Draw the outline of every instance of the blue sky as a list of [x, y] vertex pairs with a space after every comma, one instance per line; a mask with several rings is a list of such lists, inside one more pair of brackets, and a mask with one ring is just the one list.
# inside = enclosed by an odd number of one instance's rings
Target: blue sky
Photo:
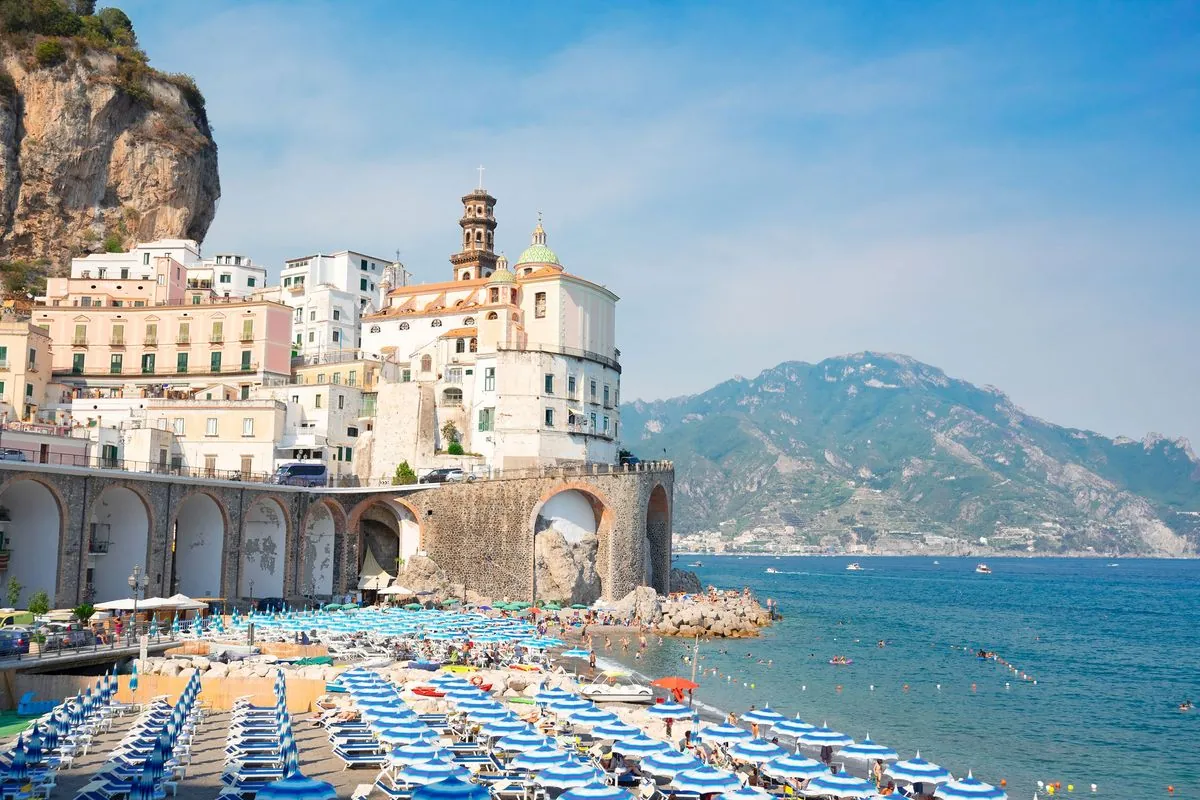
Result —
[[220, 150], [223, 198], [205, 250], [240, 251], [277, 268], [286, 257], [350, 247], [385, 256], [397, 250], [418, 280], [445, 280], [458, 239], [459, 195], [475, 186], [477, 164], [486, 165], [485, 185], [498, 197], [498, 247], [514, 257], [525, 245], [540, 208], [552, 244], [567, 267], [619, 293], [619, 345], [624, 353], [624, 399], [672, 397], [791, 359], [811, 361], [864, 349], [906, 353], [973, 382], [999, 386], [1030, 412], [1058, 423], [1137, 437], [1149, 431], [1200, 438], [1200, 5], [1194, 2], [1047, 2], [613, 3], [196, 2], [128, 0], [123, 3], [156, 67], [194, 75], [205, 94]]

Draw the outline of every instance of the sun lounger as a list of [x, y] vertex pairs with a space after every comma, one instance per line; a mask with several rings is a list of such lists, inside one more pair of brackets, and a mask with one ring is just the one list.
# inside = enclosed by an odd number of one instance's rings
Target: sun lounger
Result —
[[381, 767], [386, 761], [386, 756], [377, 750], [373, 753], [364, 749], [348, 751], [335, 746], [332, 751], [344, 764], [344, 770], [352, 767], [367, 766]]

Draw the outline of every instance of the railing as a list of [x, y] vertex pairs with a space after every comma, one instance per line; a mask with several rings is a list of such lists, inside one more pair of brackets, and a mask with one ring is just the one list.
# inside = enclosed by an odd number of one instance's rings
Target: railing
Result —
[[57, 374], [66, 374], [88, 376], [100, 376], [120, 374], [152, 374], [167, 377], [186, 375], [225, 374], [254, 373], [258, 371], [258, 362], [252, 362], [248, 364], [233, 364], [223, 365], [218, 369], [212, 369], [211, 362], [208, 368], [201, 368], [195, 366], [182, 370], [178, 369], [178, 365], [173, 369], [159, 369], [151, 373], [142, 372], [138, 373], [121, 370], [115, 372], [110, 369], [95, 369], [75, 370], [74, 368], [53, 370]]
[[295, 367], [308, 365], [333, 364], [360, 361], [384, 361], [383, 357], [378, 354], [367, 353], [363, 351], [354, 349], [346, 350], [332, 350], [319, 353], [315, 355], [295, 356], [291, 358], [291, 366]]
[[181, 335], [176, 337], [176, 344], [191, 344], [190, 336]]
[[495, 348], [499, 351], [533, 351], [564, 355], [592, 361], [605, 365], [619, 373], [623, 370], [620, 364], [616, 359], [596, 352], [546, 343], [528, 343], [521, 346], [503, 343], [498, 343]]
[[144, 341], [144, 346], [148, 347], [152, 347], [157, 346], [158, 340], [156, 336], [147, 336]]
[[73, 337], [72, 342], [72, 346], [87, 346], [88, 342], [86, 337]]
[[102, 555], [108, 553], [111, 542], [107, 541], [92, 541], [89, 545], [89, 554], [98, 554]]
[[[144, 462], [102, 457], [104, 456], [52, 452], [43, 457], [39, 451], [33, 449], [5, 447], [9, 455], [0, 464], [36, 463], [54, 466], [102, 469], [122, 472], [167, 475], [185, 478], [220, 480], [272, 484], [274, 473], [244, 472], [237, 470], [228, 470], [168, 465], [152, 462]], [[25, 458], [18, 459], [12, 456], [12, 451], [19, 451]]]
[[214, 334], [210, 336], [209, 341], [211, 343], [224, 343], [224, 336], [220, 334]]
[[8, 664], [57, 658], [78, 654], [107, 653], [122, 650], [136, 651], [140, 646], [140, 635], [147, 634], [149, 646], [167, 645], [180, 641], [179, 637], [172, 633], [169, 628], [164, 632], [160, 626], [142, 624], [133, 629], [123, 631], [121, 636], [107, 635], [101, 638], [96, 636], [90, 631], [85, 631], [88, 641], [81, 644], [70, 644], [68, 638], [58, 635], [51, 635], [46, 642], [37, 645], [37, 652], [18, 653], [0, 658], [0, 664]]

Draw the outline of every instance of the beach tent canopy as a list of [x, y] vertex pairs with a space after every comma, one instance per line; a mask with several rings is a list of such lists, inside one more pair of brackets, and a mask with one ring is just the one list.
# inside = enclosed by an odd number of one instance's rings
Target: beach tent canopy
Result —
[[165, 598], [157, 597], [153, 597], [136, 601], [131, 598], [123, 598], [96, 604], [94, 609], [104, 611], [130, 611], [134, 609], [136, 603], [137, 610], [153, 610], [170, 606]]
[[379, 590], [379, 594], [384, 595], [416, 596], [416, 591], [400, 585], [393, 585]]
[[165, 599], [160, 607], [165, 608], [173, 608], [179, 610], [199, 610], [207, 608], [207, 604], [191, 598], [183, 594], [175, 594], [170, 597]]

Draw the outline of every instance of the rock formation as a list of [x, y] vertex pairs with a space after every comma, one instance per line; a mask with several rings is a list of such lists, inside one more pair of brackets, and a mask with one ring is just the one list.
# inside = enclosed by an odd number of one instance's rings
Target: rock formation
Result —
[[419, 592], [430, 592], [439, 597], [449, 596], [450, 582], [445, 572], [433, 559], [419, 555], [412, 555], [406, 561], [396, 580], [397, 584]]
[[595, 568], [599, 540], [594, 536], [586, 536], [574, 543], [568, 542], [561, 532], [551, 527], [537, 534], [536, 543], [538, 563], [537, 580], [537, 591], [538, 597], [569, 605], [578, 603], [591, 604], [601, 596], [601, 582]]
[[698, 576], [693, 572], [677, 568], [672, 568], [670, 574], [669, 583], [670, 593], [681, 592], [692, 594], [699, 593], [703, 590]]
[[213, 218], [220, 193], [216, 148], [204, 109], [204, 100], [188, 78], [160, 74], [141, 65], [133, 74], [128, 57], [67, 39], [62, 63], [45, 65], [17, 40], [5, 38], [0, 77], [0, 261], [48, 261], [51, 274], [63, 274], [71, 256], [108, 249], [125, 249], [136, 242], [164, 238], [203, 239]]
[[706, 598], [692, 598], [687, 601], [667, 601], [662, 606], [662, 618], [656, 629], [660, 634], [667, 635], [740, 638], [758, 635], [760, 629], [770, 624], [770, 614], [754, 598], [739, 594], [723, 595], [713, 600]]
[[615, 604], [612, 610], [618, 619], [650, 625], [656, 624], [662, 617], [662, 600], [652, 587], [646, 586], [641, 586], [636, 588]]

